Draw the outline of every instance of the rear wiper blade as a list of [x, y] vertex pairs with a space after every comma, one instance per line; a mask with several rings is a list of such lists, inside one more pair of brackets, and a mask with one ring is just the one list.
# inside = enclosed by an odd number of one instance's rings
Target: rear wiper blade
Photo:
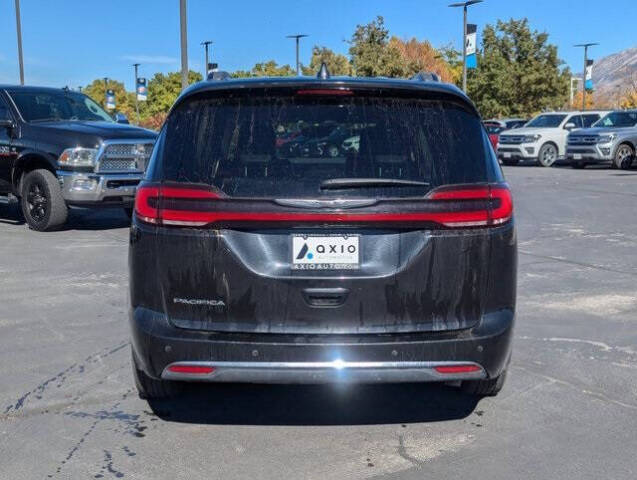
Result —
[[322, 181], [319, 187], [319, 189], [361, 188], [374, 187], [403, 187], [426, 186], [430, 186], [430, 183], [421, 181], [396, 179], [370, 178], [336, 178]]

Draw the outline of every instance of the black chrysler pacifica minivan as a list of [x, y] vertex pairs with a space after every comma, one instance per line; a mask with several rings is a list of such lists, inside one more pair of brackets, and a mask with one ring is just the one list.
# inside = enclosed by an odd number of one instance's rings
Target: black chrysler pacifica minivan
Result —
[[503, 385], [509, 360], [515, 309], [517, 252], [512, 199], [475, 107], [458, 88], [434, 81], [351, 78], [275, 78], [200, 82], [183, 93], [174, 105], [157, 140], [145, 178], [138, 189], [130, 238], [130, 294], [134, 376], [141, 397], [150, 398], [175, 394], [184, 381], [273, 383], [388, 382], [453, 382], [474, 395], [495, 395]]

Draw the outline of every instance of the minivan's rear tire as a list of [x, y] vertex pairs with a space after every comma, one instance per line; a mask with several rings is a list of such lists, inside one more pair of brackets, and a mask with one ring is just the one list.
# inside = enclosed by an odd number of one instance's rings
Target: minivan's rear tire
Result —
[[557, 146], [552, 143], [545, 143], [540, 149], [538, 156], [538, 160], [541, 166], [546, 167], [550, 167], [557, 161], [558, 155], [558, 151]]
[[178, 395], [182, 389], [182, 385], [177, 382], [155, 379], [148, 376], [140, 369], [138, 367], [134, 352], [131, 351], [133, 376], [140, 399], [154, 399], [172, 397]]
[[619, 146], [615, 154], [614, 163], [616, 167], [625, 170], [630, 168], [633, 162], [635, 155], [635, 151], [631, 145], [624, 143]]
[[54, 174], [48, 170], [44, 169], [36, 169], [26, 174], [22, 182], [21, 201], [21, 206], [24, 217], [30, 228], [37, 231], [50, 231], [58, 228], [65, 224], [68, 214], [68, 208], [63, 198], [59, 183]]
[[500, 391], [505, 383], [507, 371], [505, 369], [498, 377], [478, 380], [466, 380], [461, 382], [461, 390], [469, 395], [482, 396], [496, 396]]

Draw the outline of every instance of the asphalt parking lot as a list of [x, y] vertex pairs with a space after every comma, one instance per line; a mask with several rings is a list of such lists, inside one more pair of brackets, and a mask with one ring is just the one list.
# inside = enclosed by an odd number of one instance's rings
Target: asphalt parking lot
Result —
[[14, 207], [0, 206], [0, 477], [8, 479], [128, 478], [137, 479], [319, 478], [323, 480], [349, 478], [634, 479], [637, 475], [637, 170], [588, 169], [579, 172], [567, 168], [509, 167], [504, 169], [515, 195], [519, 240], [518, 312], [513, 359], [508, 382], [499, 397], [477, 401], [441, 385], [403, 385], [340, 387], [225, 385], [189, 389], [180, 401], [148, 403], [137, 398], [131, 378], [127, 320], [127, 218], [117, 210], [74, 213], [65, 232], [33, 233], [19, 220]]

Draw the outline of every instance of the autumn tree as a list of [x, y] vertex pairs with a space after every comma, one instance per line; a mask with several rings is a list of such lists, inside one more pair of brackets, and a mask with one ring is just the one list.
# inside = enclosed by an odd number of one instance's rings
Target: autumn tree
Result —
[[444, 59], [442, 54], [427, 41], [420, 41], [415, 38], [405, 41], [393, 36], [388, 43], [388, 48], [399, 53], [403, 66], [403, 76], [410, 77], [420, 72], [431, 72], [435, 73], [445, 82], [454, 82], [454, 73], [447, 62]]

